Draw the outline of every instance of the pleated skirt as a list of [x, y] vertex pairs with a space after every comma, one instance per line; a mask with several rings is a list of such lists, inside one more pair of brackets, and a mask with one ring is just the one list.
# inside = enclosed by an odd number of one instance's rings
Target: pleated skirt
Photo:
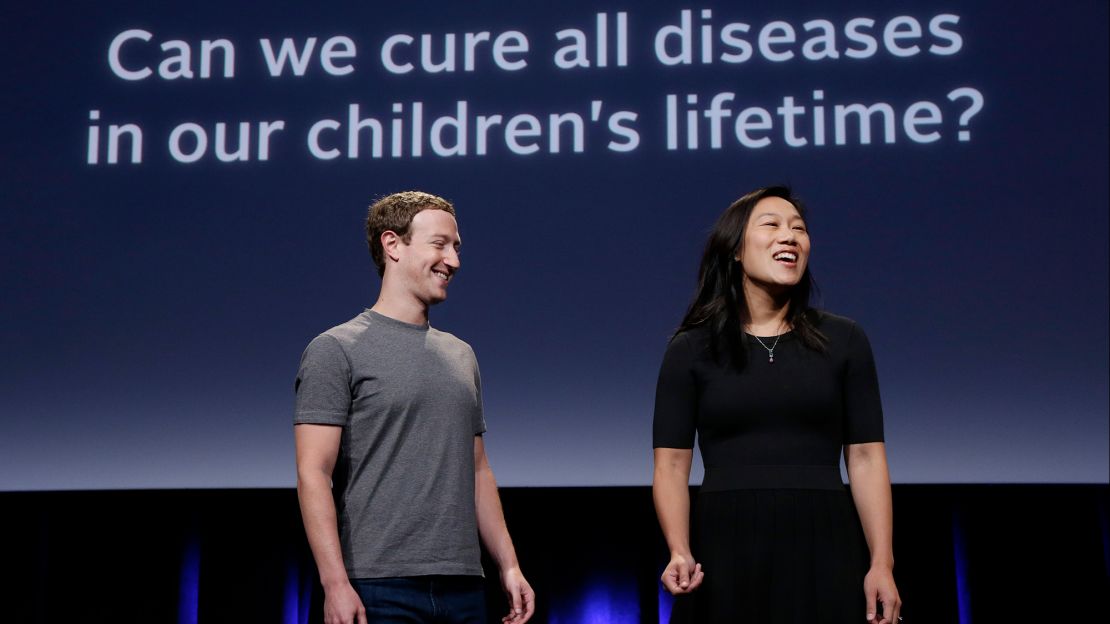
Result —
[[694, 558], [702, 564], [705, 578], [701, 587], [691, 594], [676, 598], [672, 613], [671, 624], [757, 623], [762, 624], [859, 624], [866, 621], [863, 579], [869, 567], [869, 555], [856, 511], [848, 490], [772, 489], [749, 489], [706, 492], [698, 494], [693, 510], [692, 545]]

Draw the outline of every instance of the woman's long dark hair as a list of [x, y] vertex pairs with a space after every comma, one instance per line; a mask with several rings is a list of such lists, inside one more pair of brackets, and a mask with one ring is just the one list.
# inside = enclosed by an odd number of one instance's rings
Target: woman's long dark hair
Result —
[[[720, 362], [741, 370], [746, 362], [744, 327], [750, 320], [748, 306], [743, 289], [744, 268], [735, 258], [742, 245], [747, 225], [753, 209], [758, 202], [769, 197], [777, 197], [790, 202], [805, 219], [805, 208], [786, 186], [773, 186], [755, 190], [734, 201], [717, 221], [707, 241], [700, 265], [697, 291], [676, 333], [699, 327], [708, 328], [713, 356]], [[787, 316], [787, 320], [796, 335], [806, 347], [822, 353], [828, 340], [815, 326], [816, 311], [810, 308], [811, 291], [816, 289], [808, 264], [799, 282], [790, 290]]]

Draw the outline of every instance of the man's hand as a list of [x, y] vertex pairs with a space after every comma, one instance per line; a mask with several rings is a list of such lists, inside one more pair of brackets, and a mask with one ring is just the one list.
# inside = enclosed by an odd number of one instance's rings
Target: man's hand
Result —
[[324, 624], [367, 624], [366, 611], [359, 596], [352, 586], [348, 582], [325, 589], [324, 616]]
[[661, 576], [661, 580], [665, 588], [673, 595], [688, 594], [699, 587], [704, 578], [700, 563], [695, 563], [691, 555], [672, 555], [671, 560]]
[[501, 579], [502, 587], [508, 599], [510, 610], [508, 614], [501, 619], [504, 624], [523, 624], [531, 618], [535, 609], [535, 594], [519, 568], [509, 568], [501, 572]]

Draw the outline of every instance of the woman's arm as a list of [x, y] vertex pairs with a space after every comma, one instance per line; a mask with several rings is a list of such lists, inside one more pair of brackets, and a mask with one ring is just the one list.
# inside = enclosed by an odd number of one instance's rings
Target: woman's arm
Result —
[[[893, 577], [892, 527], [893, 523], [890, 481], [884, 443], [880, 442], [845, 445], [844, 452], [852, 495], [869, 549], [871, 558], [870, 569], [864, 580], [864, 588], [867, 604], [867, 620], [881, 624], [898, 623], [901, 602]], [[877, 603], [882, 604], [882, 616], [880, 620], [876, 609]]]
[[700, 585], [704, 577], [700, 564], [696, 563], [691, 553], [689, 535], [690, 502], [689, 493], [689, 479], [693, 449], [654, 448], [653, 497], [657, 516], [671, 554], [671, 559], [661, 578], [666, 589], [675, 595], [692, 592]]

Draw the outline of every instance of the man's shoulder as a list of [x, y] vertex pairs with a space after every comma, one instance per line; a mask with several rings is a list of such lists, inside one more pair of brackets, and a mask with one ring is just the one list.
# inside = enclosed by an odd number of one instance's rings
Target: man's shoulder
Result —
[[332, 327], [320, 333], [310, 340], [305, 349], [306, 356], [312, 354], [344, 354], [344, 357], [350, 357], [350, 352], [359, 342], [363, 340], [369, 328], [365, 314], [361, 314], [346, 322]]
[[449, 332], [437, 329], [433, 327], [429, 327], [429, 339], [435, 342], [438, 348], [467, 354], [471, 357], [475, 357], [474, 352], [470, 344]]
[[351, 319], [343, 323], [330, 328], [320, 334], [317, 338], [324, 337], [328, 337], [344, 346], [348, 346], [356, 342], [364, 336], [370, 330], [371, 326], [370, 320], [366, 312], [364, 312]]

